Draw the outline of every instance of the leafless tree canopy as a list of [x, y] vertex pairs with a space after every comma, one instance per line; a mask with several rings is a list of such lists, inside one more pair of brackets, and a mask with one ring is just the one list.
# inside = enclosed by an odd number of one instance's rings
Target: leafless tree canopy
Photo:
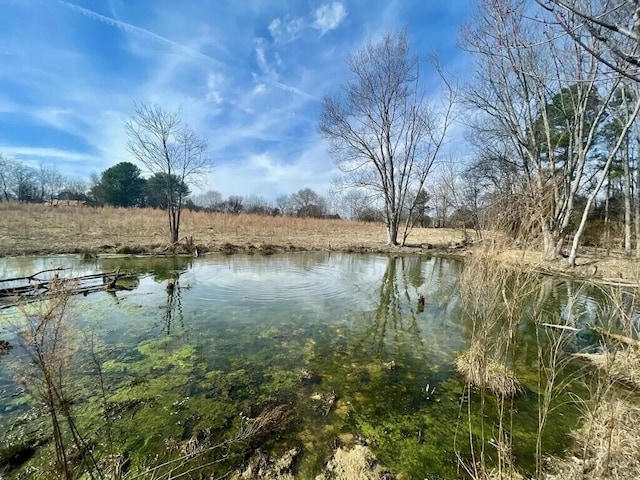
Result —
[[211, 167], [212, 163], [207, 151], [208, 147], [206, 140], [200, 137], [187, 125], [183, 122], [179, 112], [168, 111], [157, 105], [142, 103], [135, 105], [134, 113], [125, 125], [129, 139], [128, 148], [133, 157], [154, 174], [162, 174], [165, 181], [171, 242], [176, 243], [179, 239], [180, 216], [183, 203], [183, 190], [179, 185], [191, 183]]
[[343, 86], [341, 95], [324, 97], [319, 122], [319, 131], [329, 143], [329, 150], [342, 175], [341, 181], [344, 186], [363, 188], [377, 192], [384, 202], [389, 245], [397, 245], [401, 220], [406, 219], [402, 240], [403, 244], [409, 231], [417, 193], [422, 189], [445, 139], [445, 134], [452, 121], [454, 90], [446, 83], [447, 103], [441, 112], [427, 101], [420, 90], [418, 57], [410, 52], [406, 30], [398, 34], [385, 36], [379, 43], [370, 43], [349, 57], [347, 61], [354, 79]]
[[[609, 148], [602, 149], [600, 139], [609, 126], [616, 99], [616, 94], [622, 86], [621, 76], [612, 74], [591, 52], [602, 52], [602, 43], [594, 37], [586, 37], [575, 43], [549, 12], [542, 9], [532, 12], [532, 3], [526, 0], [479, 0], [476, 17], [465, 33], [465, 45], [476, 57], [476, 77], [466, 96], [467, 104], [479, 113], [475, 126], [476, 134], [484, 139], [485, 148], [504, 148], [506, 156], [522, 175], [524, 186], [521, 218], [536, 219], [543, 239], [545, 255], [549, 258], [558, 258], [569, 235], [573, 237], [569, 260], [574, 265], [577, 250], [587, 217], [638, 112], [640, 103], [629, 104], [628, 114], [617, 130]], [[587, 201], [579, 211], [576, 203], [580, 197]], [[581, 217], [576, 229], [575, 217]]]
[[613, 70], [635, 81], [640, 81], [640, 1], [633, 0], [536, 0], [542, 7], [552, 13], [553, 18], [575, 42]]

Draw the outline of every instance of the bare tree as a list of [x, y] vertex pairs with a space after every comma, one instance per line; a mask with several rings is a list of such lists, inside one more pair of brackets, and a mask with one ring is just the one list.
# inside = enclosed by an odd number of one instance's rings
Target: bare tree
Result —
[[326, 213], [327, 209], [326, 200], [313, 190], [309, 188], [300, 189], [297, 193], [291, 195], [290, 199], [295, 215], [303, 217], [321, 217]]
[[292, 215], [292, 210], [293, 210], [291, 198], [289, 195], [283, 194], [276, 197], [275, 201], [275, 205], [281, 215]]
[[329, 150], [342, 175], [341, 180], [345, 187], [365, 188], [376, 192], [384, 200], [388, 245], [397, 245], [402, 218], [406, 218], [401, 243], [405, 242], [411, 227], [412, 212], [415, 207], [415, 192], [421, 191], [445, 140], [446, 133], [452, 122], [455, 91], [451, 84], [445, 81], [445, 105], [441, 111], [427, 101], [420, 87], [418, 57], [410, 52], [406, 29], [395, 35], [387, 34], [377, 43], [369, 43], [360, 50], [348, 57], [347, 62], [354, 78], [344, 85], [340, 96], [328, 96], [323, 99], [318, 130], [329, 143]]
[[339, 212], [345, 217], [354, 220], [359, 220], [362, 216], [363, 213], [375, 203], [370, 194], [365, 190], [353, 188], [343, 192], [333, 192], [335, 202], [339, 207]]
[[41, 164], [37, 173], [38, 186], [40, 190], [39, 195], [42, 200], [53, 204], [53, 200], [58, 194], [64, 185], [65, 180], [62, 174], [58, 170], [56, 166], [49, 166]]
[[220, 207], [223, 201], [221, 193], [214, 190], [210, 190], [203, 193], [196, 195], [190, 197], [195, 205], [205, 208], [209, 210], [214, 210]]
[[552, 13], [553, 19], [577, 44], [609, 68], [635, 81], [640, 83], [640, 2], [636, 0], [536, 0], [543, 8]]
[[244, 211], [249, 214], [266, 215], [272, 215], [274, 209], [266, 199], [261, 196], [253, 194], [244, 199]]
[[14, 171], [16, 168], [17, 162], [4, 156], [0, 152], [0, 200], [9, 201], [12, 197], [11, 190], [12, 192], [13, 186]]
[[184, 199], [183, 189], [177, 186], [191, 184], [212, 166], [212, 161], [207, 152], [208, 146], [206, 140], [200, 137], [187, 125], [183, 123], [180, 113], [168, 111], [155, 104], [140, 103], [135, 105], [134, 113], [124, 125], [129, 136], [128, 149], [135, 159], [141, 163], [153, 174], [161, 174], [165, 175], [167, 206], [171, 243], [177, 243], [179, 239], [180, 218]]
[[39, 200], [39, 192], [37, 178], [37, 172], [31, 167], [25, 164], [16, 161], [13, 166], [11, 183], [13, 190], [13, 195], [19, 202], [31, 202]]
[[224, 211], [229, 213], [238, 214], [244, 210], [243, 200], [244, 200], [242, 196], [230, 195], [227, 200], [224, 204]]
[[[575, 263], [575, 253], [585, 225], [574, 231], [571, 224], [578, 194], [594, 198], [611, 166], [611, 154], [615, 155], [621, 144], [616, 143], [601, 166], [596, 167], [597, 147], [620, 81], [619, 76], [612, 78], [604, 72], [603, 65], [584, 48], [567, 37], [559, 27], [550, 22], [531, 22], [527, 2], [523, 0], [482, 0], [473, 28], [465, 32], [466, 46], [478, 56], [477, 80], [467, 96], [468, 103], [485, 114], [475, 126], [481, 135], [509, 143], [509, 149], [526, 184], [528, 215], [538, 220], [541, 230], [546, 258], [557, 258], [561, 253], [568, 234], [574, 233], [570, 263]], [[582, 214], [585, 219], [592, 201], [587, 202]], [[628, 126], [620, 131], [621, 138], [627, 134]], [[596, 43], [589, 43], [594, 50]]]

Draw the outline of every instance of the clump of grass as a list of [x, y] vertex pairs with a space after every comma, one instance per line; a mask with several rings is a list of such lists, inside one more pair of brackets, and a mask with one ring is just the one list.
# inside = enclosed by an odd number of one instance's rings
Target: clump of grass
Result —
[[573, 434], [576, 442], [576, 456], [560, 459], [554, 459], [553, 464], [553, 473], [548, 476], [549, 480], [597, 479], [635, 479], [640, 478], [640, 412], [639, 406], [620, 400], [607, 400], [592, 411], [588, 412], [585, 416], [583, 426]]
[[585, 354], [587, 353], [576, 354], [576, 357], [584, 359], [603, 372], [614, 382], [633, 388], [640, 388], [640, 350], [633, 348], [620, 350], [608, 351], [598, 354]]
[[497, 396], [505, 398], [514, 397], [524, 392], [523, 388], [513, 372], [506, 366], [500, 362], [493, 359], [488, 356], [478, 342], [474, 342], [469, 350], [460, 355], [455, 361], [456, 369], [465, 379], [468, 384], [480, 389], [489, 391]]

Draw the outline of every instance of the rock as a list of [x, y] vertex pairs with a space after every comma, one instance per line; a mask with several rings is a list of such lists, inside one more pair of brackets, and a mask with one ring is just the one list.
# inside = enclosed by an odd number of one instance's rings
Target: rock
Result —
[[328, 462], [323, 473], [317, 476], [314, 480], [350, 480], [354, 479], [363, 480], [395, 480], [396, 477], [382, 467], [368, 447], [360, 445], [356, 445], [349, 450], [341, 448], [337, 449], [334, 455]]
[[393, 360], [391, 360], [391, 361], [383, 363], [384, 367], [389, 370], [396, 370], [398, 367], [395, 361]]
[[316, 373], [310, 370], [306, 369], [300, 369], [300, 380], [304, 386], [320, 385], [321, 381], [321, 377]]
[[328, 415], [331, 410], [335, 404], [337, 400], [337, 395], [333, 392], [328, 393], [315, 393], [310, 397], [314, 401], [313, 410], [320, 412], [324, 416]]
[[274, 459], [268, 456], [258, 449], [248, 461], [244, 470], [236, 472], [231, 478], [238, 480], [294, 480], [294, 476], [291, 472], [295, 460], [299, 453], [298, 449], [292, 448], [286, 452], [281, 457]]
[[13, 347], [8, 341], [4, 340], [0, 340], [0, 355], [3, 355], [8, 354]]

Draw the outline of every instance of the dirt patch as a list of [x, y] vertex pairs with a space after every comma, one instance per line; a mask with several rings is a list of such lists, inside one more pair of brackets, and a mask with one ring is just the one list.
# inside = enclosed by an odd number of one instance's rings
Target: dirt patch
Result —
[[534, 269], [542, 273], [558, 276], [565, 276], [580, 280], [594, 281], [605, 284], [628, 286], [640, 286], [640, 259], [624, 256], [619, 252], [613, 252], [600, 249], [590, 248], [582, 250], [576, 261], [576, 267], [570, 267], [566, 260], [545, 260], [542, 252], [506, 249], [498, 253], [497, 257], [508, 264], [523, 266]]
[[340, 447], [326, 465], [325, 472], [317, 476], [315, 480], [394, 480], [396, 477], [382, 467], [368, 447], [359, 444], [348, 450]]

